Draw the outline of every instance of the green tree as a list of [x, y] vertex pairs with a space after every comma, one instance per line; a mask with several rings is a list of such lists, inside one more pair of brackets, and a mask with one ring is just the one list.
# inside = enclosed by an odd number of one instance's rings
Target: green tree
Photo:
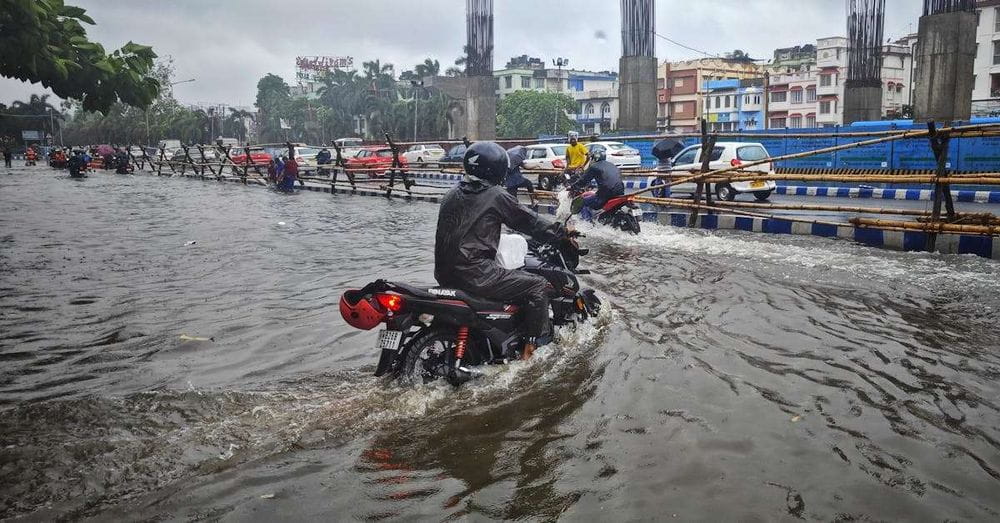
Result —
[[415, 66], [414, 72], [417, 77], [421, 79], [429, 77], [436, 76], [440, 73], [440, 65], [438, 61], [428, 58], [422, 63]]
[[285, 140], [286, 134], [280, 124], [282, 119], [288, 119], [288, 111], [291, 100], [290, 87], [281, 77], [273, 74], [268, 74], [257, 83], [258, 90], [255, 104], [259, 111], [258, 122], [259, 139], [263, 143], [280, 142]]
[[562, 93], [529, 91], [525, 90], [509, 94], [499, 103], [497, 120], [498, 136], [506, 138], [515, 138], [530, 137], [553, 132], [553, 124], [555, 123], [555, 133], [560, 135], [576, 128], [575, 123], [567, 117], [567, 112], [576, 112], [577, 104], [571, 97]]
[[147, 107], [157, 96], [161, 85], [150, 75], [156, 55], [150, 47], [131, 42], [108, 55], [102, 46], [88, 40], [82, 23], [95, 24], [82, 8], [67, 5], [61, 0], [1, 0], [0, 5], [0, 76], [14, 78], [30, 82], [39, 82], [60, 97], [81, 100], [84, 110], [106, 111], [117, 101], [133, 106]]

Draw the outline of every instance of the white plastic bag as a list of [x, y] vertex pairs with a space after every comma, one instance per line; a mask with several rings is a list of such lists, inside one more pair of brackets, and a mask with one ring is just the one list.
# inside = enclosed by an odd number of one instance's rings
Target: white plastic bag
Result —
[[525, 265], [525, 258], [528, 251], [528, 247], [526, 239], [522, 236], [514, 234], [501, 234], [498, 246], [496, 259], [499, 264], [506, 269], [511, 270], [517, 269]]
[[558, 204], [555, 215], [557, 221], [564, 222], [569, 218], [572, 213], [572, 203], [573, 199], [568, 190], [564, 189], [557, 193]]

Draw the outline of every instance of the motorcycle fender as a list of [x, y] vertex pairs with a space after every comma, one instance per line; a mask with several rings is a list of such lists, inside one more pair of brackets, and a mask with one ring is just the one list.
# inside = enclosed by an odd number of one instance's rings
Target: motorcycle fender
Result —
[[376, 377], [380, 377], [390, 370], [397, 356], [398, 350], [386, 349], [382, 349], [378, 364], [374, 374]]

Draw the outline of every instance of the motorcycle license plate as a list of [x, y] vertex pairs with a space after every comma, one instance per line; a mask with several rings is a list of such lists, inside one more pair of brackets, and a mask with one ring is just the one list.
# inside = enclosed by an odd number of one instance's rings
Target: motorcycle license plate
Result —
[[378, 338], [376, 344], [376, 349], [381, 350], [390, 350], [394, 351], [398, 349], [401, 340], [403, 335], [403, 331], [386, 330], [384, 329], [379, 331]]
[[752, 181], [750, 184], [751, 189], [758, 189], [766, 187], [766, 182], [764, 181]]
[[631, 213], [634, 217], [642, 218], [643, 216], [643, 211], [640, 209], [633, 209], [632, 208]]

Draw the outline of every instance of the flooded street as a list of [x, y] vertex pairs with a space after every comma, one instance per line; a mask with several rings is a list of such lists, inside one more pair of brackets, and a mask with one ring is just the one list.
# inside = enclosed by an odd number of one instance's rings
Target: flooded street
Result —
[[895, 252], [815, 237], [679, 229], [645, 223], [639, 238], [586, 227], [585, 281], [610, 306], [596, 324], [565, 333], [533, 361], [490, 370], [489, 377], [457, 390], [441, 385], [404, 389], [371, 376], [377, 360], [374, 333], [352, 329], [339, 317], [339, 295], [378, 277], [431, 284], [436, 205], [316, 193], [284, 195], [253, 187], [165, 177], [97, 174], [77, 181], [42, 167], [0, 173], [0, 518], [51, 518], [259, 520], [505, 519], [630, 520], [997, 520], [1000, 508], [1000, 263], [978, 257]]

